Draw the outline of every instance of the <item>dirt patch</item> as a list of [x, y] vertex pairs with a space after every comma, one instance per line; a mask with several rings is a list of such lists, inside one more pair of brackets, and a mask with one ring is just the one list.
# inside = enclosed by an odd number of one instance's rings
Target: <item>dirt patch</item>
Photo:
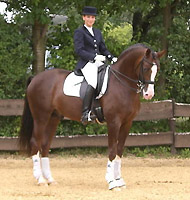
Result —
[[70, 156], [66, 157], [61, 157], [53, 155], [50, 160], [51, 164], [52, 174], [59, 184], [52, 186], [37, 186], [36, 182], [32, 175], [32, 162], [30, 158], [25, 159], [19, 156], [0, 156], [0, 172], [1, 176], [0, 187], [0, 199], [3, 200], [111, 200], [109, 199], [125, 200], [190, 200], [190, 159], [164, 159], [142, 158], [130, 157], [122, 159], [122, 173], [128, 187], [119, 192], [108, 191], [108, 187], [105, 181], [105, 174], [107, 161], [107, 157], [100, 157], [96, 158], [92, 157], [74, 157]]

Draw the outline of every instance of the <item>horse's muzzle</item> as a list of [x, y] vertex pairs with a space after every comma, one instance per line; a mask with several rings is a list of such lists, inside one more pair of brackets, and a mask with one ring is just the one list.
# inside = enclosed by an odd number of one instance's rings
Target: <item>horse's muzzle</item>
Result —
[[144, 99], [149, 100], [153, 98], [154, 94], [154, 85], [148, 85], [148, 86], [147, 90], [144, 90], [143, 88], [143, 97]]

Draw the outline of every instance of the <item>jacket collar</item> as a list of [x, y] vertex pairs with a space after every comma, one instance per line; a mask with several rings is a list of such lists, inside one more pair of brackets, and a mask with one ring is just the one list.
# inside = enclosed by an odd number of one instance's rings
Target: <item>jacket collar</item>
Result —
[[95, 37], [96, 33], [95, 34], [95, 29], [93, 27], [92, 29], [94, 33], [94, 36], [89, 32], [87, 28], [83, 25], [83, 29], [84, 29], [86, 33], [92, 37]]

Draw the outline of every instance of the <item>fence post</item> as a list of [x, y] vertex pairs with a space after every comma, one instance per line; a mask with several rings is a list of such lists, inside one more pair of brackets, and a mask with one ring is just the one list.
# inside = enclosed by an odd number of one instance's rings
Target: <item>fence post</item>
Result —
[[169, 123], [170, 129], [172, 133], [173, 141], [171, 147], [171, 152], [172, 154], [176, 154], [177, 150], [176, 152], [175, 143], [175, 131], [176, 119], [175, 118], [171, 118], [170, 120], [169, 118]]
[[175, 99], [172, 99], [172, 115], [173, 117], [169, 119], [169, 123], [170, 129], [172, 133], [173, 141], [171, 147], [171, 152], [172, 154], [176, 154], [177, 152], [176, 148], [175, 147], [175, 135], [176, 123], [175, 114], [174, 116], [175, 109], [174, 111], [175, 107]]

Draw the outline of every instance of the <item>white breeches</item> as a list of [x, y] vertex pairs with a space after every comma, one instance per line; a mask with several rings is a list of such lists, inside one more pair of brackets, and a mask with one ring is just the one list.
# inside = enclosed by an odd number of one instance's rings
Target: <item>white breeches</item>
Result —
[[102, 63], [104, 62], [97, 61], [94, 63], [88, 62], [81, 70], [88, 84], [92, 86], [95, 90], [96, 89], [97, 83], [98, 67], [99, 67], [104, 64]]

